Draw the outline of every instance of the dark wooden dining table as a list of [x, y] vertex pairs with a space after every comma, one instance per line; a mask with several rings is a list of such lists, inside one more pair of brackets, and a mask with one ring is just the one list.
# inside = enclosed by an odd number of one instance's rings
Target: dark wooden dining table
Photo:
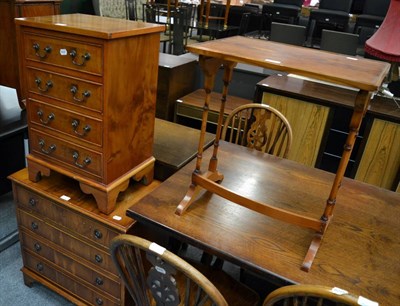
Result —
[[[400, 298], [400, 194], [350, 179], [344, 178], [337, 200], [337, 208], [310, 271], [306, 272], [300, 269], [309, 241], [314, 234], [312, 230], [295, 226], [263, 215], [204, 190], [182, 216], [175, 214], [176, 206], [185, 194], [190, 183], [195, 161], [192, 161], [150, 193], [127, 210], [127, 215], [142, 223], [155, 228], [240, 266], [264, 276], [274, 276], [284, 282], [335, 286], [378, 302], [382, 305], [399, 305]], [[218, 169], [226, 175], [221, 185], [240, 191], [244, 195], [255, 200], [266, 200], [277, 207], [296, 212], [312, 217], [319, 217], [325, 206], [324, 201], [330, 190], [334, 175], [330, 173], [256, 151], [220, 141]], [[208, 159], [211, 155], [211, 148], [204, 152], [204, 157]]]

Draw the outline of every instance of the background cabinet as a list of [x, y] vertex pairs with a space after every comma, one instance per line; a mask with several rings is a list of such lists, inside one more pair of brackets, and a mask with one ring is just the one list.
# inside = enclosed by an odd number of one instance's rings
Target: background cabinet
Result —
[[361, 158], [355, 177], [355, 179], [378, 186], [389, 189], [396, 190], [399, 181], [400, 171], [400, 124], [379, 119], [374, 119], [372, 125], [365, 147], [364, 152]]
[[[288, 158], [304, 164], [335, 173], [339, 164], [348, 132], [354, 102], [357, 92], [353, 89], [316, 82], [295, 76], [273, 75], [257, 83], [255, 101], [271, 105], [279, 109], [288, 119], [292, 126], [294, 139], [292, 148]], [[400, 113], [393, 101], [384, 99], [380, 97], [374, 97], [371, 101], [367, 112], [360, 128], [345, 174], [348, 177], [395, 191], [398, 187], [400, 176]]]
[[287, 118], [291, 125], [293, 134], [293, 140], [291, 148], [289, 152], [288, 159], [310, 166], [315, 166], [320, 148], [320, 146], [328, 118], [329, 108], [324, 106], [278, 95], [266, 92], [264, 93], [262, 103], [270, 105], [280, 111]]
[[156, 117], [164, 120], [173, 121], [175, 102], [177, 99], [193, 91], [195, 84], [195, 77], [197, 62], [195, 59], [163, 53], [159, 53], [159, 71], [157, 90]]
[[21, 0], [0, 0], [0, 19], [2, 23], [0, 31], [0, 84], [9, 87], [17, 89], [21, 107], [25, 107], [22, 101], [25, 97], [21, 96], [21, 90], [19, 80], [19, 73], [17, 47], [14, 18], [23, 17], [29, 17], [60, 14], [60, 4], [63, 0], [31, 0], [27, 1]]

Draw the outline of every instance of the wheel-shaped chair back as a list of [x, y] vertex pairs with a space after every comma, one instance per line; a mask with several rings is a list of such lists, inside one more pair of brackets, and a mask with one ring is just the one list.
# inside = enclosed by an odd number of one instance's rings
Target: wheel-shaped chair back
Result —
[[356, 296], [342, 289], [316, 285], [290, 285], [279, 288], [270, 293], [264, 300], [263, 306], [284, 305], [290, 306], [293, 305], [301, 305], [305, 306], [310, 305], [346, 305], [350, 306], [369, 305], [376, 305], [378, 304], [365, 298]]
[[225, 121], [220, 140], [224, 140], [233, 143], [251, 148], [280, 157], [287, 158], [292, 141], [292, 130], [288, 121], [283, 114], [269, 105], [252, 103], [240, 106], [232, 111]]
[[223, 306], [228, 305], [225, 299], [216, 287], [207, 278], [191, 265], [187, 262], [173, 253], [158, 245], [142, 238], [136, 236], [123, 234], [114, 238], [111, 243], [111, 253], [113, 261], [123, 282], [128, 290], [134, 301], [135, 305], [147, 306], [154, 305], [167, 305], [171, 306], [180, 305], [212, 305]]

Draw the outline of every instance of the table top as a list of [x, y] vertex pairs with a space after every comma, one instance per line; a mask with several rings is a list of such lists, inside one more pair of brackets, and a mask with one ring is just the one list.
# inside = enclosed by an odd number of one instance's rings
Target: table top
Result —
[[378, 89], [382, 83], [389, 70], [390, 65], [384, 62], [356, 57], [297, 46], [239, 36], [233, 36], [231, 37], [194, 44], [188, 45], [187, 50], [194, 53], [208, 57], [212, 57], [232, 62], [245, 63], [270, 69], [292, 73], [349, 86], [368, 91], [374, 91]]
[[[156, 118], [155, 121], [154, 142], [153, 149], [157, 165], [165, 165], [173, 169], [178, 170], [188, 163], [190, 161], [196, 157], [200, 134], [200, 130]], [[204, 147], [207, 148], [214, 142], [215, 135], [210, 133], [206, 133]]]
[[[300, 268], [315, 231], [288, 224], [252, 211], [209, 192], [204, 191], [181, 217], [174, 213], [177, 206], [184, 196], [190, 183], [195, 161], [193, 161], [163, 183], [151, 193], [129, 208], [126, 214], [142, 223], [151, 224], [175, 235], [180, 239], [246, 268], [267, 275], [273, 275], [283, 280], [295, 283], [316, 284], [339, 287], [378, 302], [382, 305], [394, 305], [400, 302], [400, 234], [400, 194], [345, 178], [338, 196], [333, 219], [325, 235], [321, 246], [309, 272], [303, 272]], [[320, 217], [329, 194], [334, 175], [330, 173], [256, 151], [221, 141], [219, 151], [219, 169], [225, 176], [222, 185], [247, 197], [312, 217]], [[207, 160], [211, 155], [211, 147], [203, 153]]]

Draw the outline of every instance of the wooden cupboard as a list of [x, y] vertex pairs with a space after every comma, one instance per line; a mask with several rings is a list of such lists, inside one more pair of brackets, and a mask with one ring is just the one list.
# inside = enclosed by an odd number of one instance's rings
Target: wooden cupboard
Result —
[[288, 98], [266, 92], [263, 97], [263, 103], [271, 105], [285, 115], [292, 127], [293, 136], [293, 140], [291, 148], [289, 152], [288, 159], [290, 159], [309, 166], [314, 166], [316, 162], [325, 127], [327, 122], [329, 111], [328, 107], [316, 104], [306, 102], [296, 99]]
[[14, 18], [39, 16], [60, 14], [60, 5], [63, 0], [0, 0], [0, 19], [2, 23], [0, 30], [0, 68], [0, 85], [15, 88], [17, 91], [21, 108], [25, 108], [24, 97], [20, 88], [18, 62], [16, 34]]
[[[354, 100], [357, 93], [354, 89], [316, 82], [294, 76], [273, 75], [258, 83], [254, 100], [277, 107], [288, 119], [292, 126], [294, 137], [294, 142], [289, 158], [307, 165], [332, 172], [336, 172], [343, 149], [342, 145], [347, 136]], [[400, 110], [392, 100], [374, 96], [371, 102], [357, 136], [345, 175], [358, 180], [395, 191], [398, 187], [400, 176]], [[316, 137], [315, 141], [312, 137]]]
[[380, 119], [374, 119], [372, 125], [368, 138], [366, 141], [364, 152], [361, 158], [355, 177], [355, 179], [371, 184], [385, 188], [395, 190], [398, 186], [400, 171], [400, 124]]

